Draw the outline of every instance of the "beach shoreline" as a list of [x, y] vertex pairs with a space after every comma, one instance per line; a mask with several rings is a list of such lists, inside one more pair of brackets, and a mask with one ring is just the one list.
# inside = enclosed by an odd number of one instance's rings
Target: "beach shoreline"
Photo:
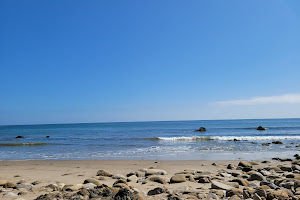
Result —
[[[35, 199], [39, 196], [45, 194], [49, 194], [57, 192], [48, 187], [51, 184], [55, 184], [62, 183], [66, 185], [74, 185], [83, 184], [85, 180], [90, 178], [99, 179], [99, 176], [96, 176], [99, 170], [104, 170], [116, 175], [122, 175], [127, 179], [128, 174], [149, 169], [158, 169], [167, 172], [163, 175], [156, 175], [166, 181], [165, 184], [149, 181], [149, 177], [139, 177], [134, 181], [128, 182], [129, 189], [135, 189], [144, 195], [143, 199], [166, 199], [169, 194], [165, 193], [150, 196], [146, 194], [155, 188], [160, 187], [166, 188], [171, 192], [184, 187], [188, 188], [199, 193], [197, 197], [199, 199], [201, 195], [204, 196], [210, 193], [211, 183], [198, 183], [198, 180], [172, 184], [168, 183], [175, 174], [189, 171], [203, 173], [210, 177], [210, 181], [215, 180], [222, 182], [235, 178], [230, 173], [235, 172], [247, 175], [247, 173], [237, 168], [241, 160], [217, 160], [213, 161], [205, 160], [178, 160], [174, 161], [146, 160], [31, 160], [27, 161], [0, 161], [0, 172], [1, 170], [0, 180], [15, 183], [22, 183], [30, 184], [33, 189], [28, 191], [17, 189], [0, 187], [1, 192], [0, 195], [2, 197], [10, 191], [16, 194], [20, 193], [20, 195], [13, 197], [5, 196], [5, 199]], [[274, 160], [269, 160], [262, 164], [262, 160], [254, 160], [258, 165], [251, 166], [251, 170], [257, 171], [259, 169], [274, 167], [281, 165], [291, 165], [291, 161], [285, 162]], [[111, 187], [117, 179], [109, 177], [104, 177], [101, 183]], [[229, 164], [236, 169], [227, 169]], [[219, 173], [229, 174], [223, 177]], [[139, 179], [143, 179], [145, 183], [137, 181]], [[237, 187], [241, 190], [246, 186]], [[284, 171], [279, 175], [285, 175]]]

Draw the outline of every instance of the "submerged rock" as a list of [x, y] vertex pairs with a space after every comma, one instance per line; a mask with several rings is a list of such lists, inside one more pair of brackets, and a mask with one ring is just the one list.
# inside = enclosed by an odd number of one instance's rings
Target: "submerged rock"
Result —
[[280, 141], [272, 141], [272, 144], [284, 144]]
[[17, 136], [14, 138], [19, 139], [24, 138], [24, 136]]

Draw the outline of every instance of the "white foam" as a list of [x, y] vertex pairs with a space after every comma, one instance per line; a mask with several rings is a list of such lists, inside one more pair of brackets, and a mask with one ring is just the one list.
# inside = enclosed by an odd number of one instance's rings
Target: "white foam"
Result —
[[239, 140], [300, 140], [300, 136], [193, 136], [189, 137], [183, 136], [181, 137], [157, 137], [161, 140], [168, 141], [200, 141], [215, 140], [228, 141], [236, 139]]

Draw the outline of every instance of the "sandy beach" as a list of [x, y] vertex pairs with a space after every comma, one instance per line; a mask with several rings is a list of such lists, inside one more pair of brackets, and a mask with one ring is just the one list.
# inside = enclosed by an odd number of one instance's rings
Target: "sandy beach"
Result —
[[[127, 195], [132, 195], [130, 199], [244, 199], [248, 196], [254, 199], [269, 199], [272, 197], [282, 199], [290, 198], [291, 199], [298, 199], [299, 195], [297, 191], [297, 186], [299, 186], [299, 164], [298, 160], [284, 159], [279, 160], [261, 161], [250, 162], [237, 160], [233, 161], [151, 161], [144, 160], [140, 161], [134, 160], [93, 160], [41, 161], [37, 160], [29, 161], [0, 161], [0, 197], [3, 199], [69, 199], [117, 199], [116, 194], [126, 187]], [[91, 194], [97, 190], [100, 191], [106, 188], [114, 192], [108, 197], [104, 197], [100, 195], [96, 197]], [[45, 194], [49, 196], [40, 196]], [[60, 195], [55, 198], [54, 195]]]

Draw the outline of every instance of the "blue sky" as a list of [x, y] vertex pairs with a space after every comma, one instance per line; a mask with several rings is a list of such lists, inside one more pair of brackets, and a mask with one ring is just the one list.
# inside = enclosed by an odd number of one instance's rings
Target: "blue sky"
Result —
[[50, 0], [38, 1], [15, 1], [5, 0], [0, 3], [0, 124], [23, 124], [124, 121], [176, 120], [300, 117], [300, 2], [296, 0], [284, 1], [273, 0], [265, 1], [181, 1], [174, 0], [158, 1], [54, 1]]

